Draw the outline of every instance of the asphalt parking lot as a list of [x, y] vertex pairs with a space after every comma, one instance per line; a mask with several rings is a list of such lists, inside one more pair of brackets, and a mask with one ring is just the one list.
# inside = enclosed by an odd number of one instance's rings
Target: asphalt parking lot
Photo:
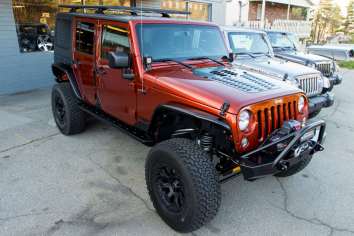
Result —
[[[51, 87], [12, 95], [0, 96], [0, 235], [177, 235], [157, 215], [150, 201], [145, 184], [144, 162], [149, 148], [108, 126], [92, 118], [88, 122], [86, 130], [82, 134], [71, 136], [63, 136], [55, 126], [52, 116], [50, 100]], [[271, 177], [251, 182], [244, 181], [242, 177], [238, 177], [222, 185], [222, 204], [219, 212], [212, 222], [189, 235], [354, 235], [354, 169], [353, 165], [354, 157], [354, 70], [342, 69], [340, 73], [344, 76], [343, 84], [334, 87], [335, 99], [334, 106], [323, 110], [318, 117], [327, 121], [325, 150], [316, 154], [307, 168], [296, 175], [286, 178]]]

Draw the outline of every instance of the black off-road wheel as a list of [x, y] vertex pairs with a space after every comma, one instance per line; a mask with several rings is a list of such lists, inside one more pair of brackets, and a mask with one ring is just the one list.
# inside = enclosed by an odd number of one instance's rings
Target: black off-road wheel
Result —
[[319, 114], [321, 110], [317, 110], [319, 111], [315, 111], [311, 113], [310, 112], [308, 119], [311, 119], [315, 117]]
[[148, 154], [145, 167], [147, 188], [152, 202], [157, 212], [165, 223], [175, 230], [182, 233], [190, 232], [195, 230], [212, 220], [219, 210], [221, 201], [221, 190], [216, 170], [209, 155], [204, 151], [193, 141], [186, 139], [172, 139], [160, 143], [153, 147]]
[[76, 106], [81, 100], [75, 95], [70, 83], [61, 83], [53, 86], [52, 93], [52, 109], [54, 118], [58, 128], [62, 134], [66, 135], [70, 135], [79, 133], [83, 131], [85, 127], [86, 119], [85, 113]]
[[305, 168], [310, 162], [312, 158], [312, 156], [310, 156], [305, 159], [288, 168], [286, 171], [285, 171], [280, 172], [274, 176], [278, 177], [287, 177], [295, 174], [299, 172]]

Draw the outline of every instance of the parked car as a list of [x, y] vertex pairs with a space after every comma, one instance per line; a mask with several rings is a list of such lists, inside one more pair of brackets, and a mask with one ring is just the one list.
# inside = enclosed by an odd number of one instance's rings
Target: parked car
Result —
[[[189, 232], [197, 229], [212, 220], [220, 208], [221, 198], [220, 184], [242, 173], [245, 179], [252, 181], [259, 178], [273, 175], [284, 177], [297, 173], [308, 165], [314, 153], [323, 149], [325, 122], [319, 121], [308, 125], [309, 103], [304, 91], [288, 84], [251, 71], [233, 68], [231, 64], [234, 54], [229, 54], [219, 27], [214, 23], [169, 18], [168, 14], [187, 14], [191, 12], [156, 9], [145, 9], [116, 6], [60, 5], [71, 8], [70, 12], [57, 14], [53, 71], [57, 82], [52, 91], [52, 110], [58, 129], [66, 136], [84, 131], [86, 112], [144, 144], [152, 147], [146, 159], [145, 172], [148, 191], [156, 211], [167, 224], [178, 232]], [[130, 12], [131, 15], [105, 14], [106, 9]], [[137, 16], [137, 12], [161, 13], [162, 17]], [[79, 8], [96, 9], [96, 13], [76, 13]]]
[[321, 94], [323, 89], [331, 87], [327, 77], [322, 76], [320, 71], [303, 65], [275, 58], [268, 37], [266, 33], [262, 31], [249, 29], [226, 26], [222, 26], [221, 28], [230, 51], [237, 53], [237, 58], [232, 62], [235, 66], [267, 75], [275, 79], [286, 82], [305, 91], [309, 101], [309, 118], [313, 118], [324, 108], [332, 106], [334, 101], [333, 94]]
[[48, 51], [52, 49], [53, 45], [53, 37], [51, 32], [47, 24], [38, 23], [32, 22], [16, 22], [16, 26], [17, 34], [20, 50], [22, 52], [29, 52], [33, 51], [37, 49], [41, 51]]
[[350, 57], [353, 53], [353, 49], [349, 47], [339, 47], [335, 45], [322, 45], [320, 46], [316, 45], [313, 45], [306, 47], [306, 52], [326, 57], [335, 61], [350, 61]]
[[323, 45], [326, 46], [333, 46], [338, 47], [349, 48], [350, 52], [350, 57], [353, 57], [354, 55], [354, 44], [341, 44], [343, 43], [337, 44], [331, 43], [327, 43]]
[[304, 52], [299, 52], [297, 42], [293, 33], [289, 32], [272, 30], [263, 30], [267, 33], [271, 43], [275, 57], [307, 66], [314, 68], [322, 72], [323, 75], [327, 77], [331, 84], [330, 88], [323, 89], [323, 93], [325, 93], [332, 90], [334, 85], [340, 84], [342, 80], [342, 76], [336, 75], [334, 73], [339, 71], [339, 67], [330, 58]]

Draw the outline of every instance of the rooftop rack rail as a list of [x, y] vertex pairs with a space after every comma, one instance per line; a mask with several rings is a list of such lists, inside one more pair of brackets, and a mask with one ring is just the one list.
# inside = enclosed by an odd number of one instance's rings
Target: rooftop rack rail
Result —
[[157, 13], [162, 15], [162, 17], [170, 17], [169, 13], [170, 14], [192, 14], [192, 12], [188, 11], [167, 10], [163, 9], [144, 8], [134, 7], [117, 6], [111, 5], [60, 5], [57, 7], [67, 8], [71, 8], [70, 12], [76, 12], [77, 9], [87, 9], [96, 10], [95, 14], [96, 13], [104, 14], [104, 11], [109, 10], [116, 10], [125, 12], [129, 12], [132, 15], [137, 15], [137, 13]]

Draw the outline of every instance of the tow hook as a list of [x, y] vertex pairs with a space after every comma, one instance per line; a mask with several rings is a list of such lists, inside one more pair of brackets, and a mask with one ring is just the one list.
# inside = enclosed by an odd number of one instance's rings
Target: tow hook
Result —
[[288, 166], [283, 163], [281, 161], [279, 164], [279, 169], [280, 171], [284, 171], [287, 170], [288, 167], [286, 167]]
[[295, 157], [297, 157], [303, 152], [307, 150], [309, 146], [308, 143], [304, 143], [306, 144], [301, 145], [295, 149], [294, 154]]

